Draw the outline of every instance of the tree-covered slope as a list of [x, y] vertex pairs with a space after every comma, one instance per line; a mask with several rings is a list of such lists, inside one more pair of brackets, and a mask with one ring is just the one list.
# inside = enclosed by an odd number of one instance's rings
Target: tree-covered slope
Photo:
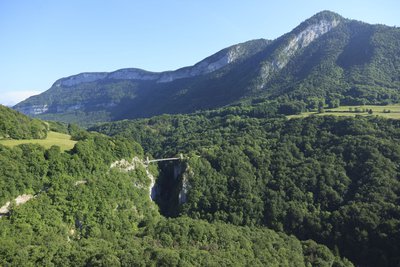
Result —
[[[208, 112], [191, 115], [160, 116], [148, 119], [110, 123], [96, 128], [96, 130], [111, 135], [122, 136], [136, 140], [149, 152], [158, 157], [168, 156], [183, 153], [190, 156], [187, 164], [189, 169], [180, 183], [175, 183], [178, 189], [162, 187], [158, 197], [161, 203], [167, 201], [163, 212], [172, 216], [184, 215], [211, 221], [225, 221], [236, 225], [265, 226], [294, 235], [301, 239], [312, 239], [327, 245], [360, 266], [396, 266], [400, 261], [400, 202], [399, 162], [400, 158], [400, 121], [371, 117], [367, 118], [319, 117], [311, 117], [304, 119], [267, 119], [214, 112]], [[184, 204], [177, 192], [186, 194]]]
[[[62, 152], [55, 146], [47, 150], [38, 145], [26, 144], [11, 148], [0, 145], [0, 211], [0, 262], [1, 266], [212, 266], [220, 265], [295, 266], [321, 265], [326, 266], [353, 266], [350, 262], [335, 255], [326, 247], [311, 241], [300, 241], [295, 237], [264, 228], [239, 227], [222, 223], [211, 223], [185, 217], [173, 219], [166, 219], [159, 214], [157, 206], [149, 197], [150, 178], [147, 172], [157, 175], [157, 168], [151, 165], [148, 171], [142, 162], [144, 157], [142, 148], [136, 143], [123, 138], [110, 138], [103, 135], [86, 133], [70, 152]], [[123, 159], [134, 163], [129, 170], [118, 164]], [[12, 201], [21, 195], [31, 197], [23, 204]], [[4, 212], [3, 205], [7, 206], [8, 212]]]
[[399, 78], [400, 64], [400, 29], [380, 25], [371, 25], [355, 21], [350, 21], [340, 24], [333, 30], [321, 37], [318, 42], [313, 43], [300, 55], [292, 60], [282, 72], [279, 78], [269, 84], [271, 90], [266, 94], [271, 98], [277, 97], [287, 94], [290, 98], [303, 99], [310, 97], [337, 98], [344, 104], [379, 104], [399, 101], [399, 90], [400, 82]]
[[14, 108], [30, 115], [36, 115], [42, 118], [80, 122], [89, 121], [94, 122], [134, 118], [148, 117], [165, 113], [186, 113], [229, 105], [248, 99], [258, 98], [275, 99], [281, 101], [296, 100], [307, 101], [316, 97], [324, 99], [328, 102], [351, 104], [369, 103], [380, 104], [399, 101], [400, 71], [400, 32], [399, 28], [380, 25], [372, 25], [343, 18], [337, 14], [328, 11], [324, 11], [303, 22], [292, 31], [272, 41], [262, 40], [254, 40], [225, 49], [192, 66], [171, 72], [153, 73], [135, 69], [118, 70], [112, 73], [85, 73], [61, 79], [54, 84], [48, 91], [17, 104]]
[[7, 138], [16, 139], [42, 139], [46, 137], [48, 129], [47, 125], [42, 121], [36, 119], [32, 119], [23, 114], [11, 109], [4, 106], [0, 105], [0, 139], [9, 139]]

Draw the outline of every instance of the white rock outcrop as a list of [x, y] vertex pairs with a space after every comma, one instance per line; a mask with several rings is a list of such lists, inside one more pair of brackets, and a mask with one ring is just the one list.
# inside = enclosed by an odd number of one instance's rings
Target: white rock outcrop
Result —
[[[217, 53], [207, 58], [192, 66], [179, 69], [174, 71], [158, 72], [151, 72], [140, 69], [134, 68], [121, 69], [113, 72], [83, 73], [60, 79], [53, 85], [57, 87], [64, 86], [73, 86], [82, 83], [91, 82], [104, 79], [115, 79], [151, 81], [155, 81], [159, 83], [170, 82], [179, 79], [198, 76], [210, 73], [218, 70], [242, 58], [249, 51], [245, 43], [232, 46]], [[262, 68], [261, 72], [261, 76], [263, 80], [267, 79], [273, 71], [281, 69], [286, 65], [295, 52], [302, 48], [306, 47], [313, 41], [329, 31], [338, 25], [340, 20], [322, 20], [315, 24], [309, 26], [292, 38], [276, 57], [270, 61], [266, 62]], [[42, 113], [38, 107], [37, 113], [29, 112], [31, 114], [38, 114]], [[265, 44], [268, 41], [264, 40]]]
[[[15, 202], [17, 206], [25, 203], [33, 198], [34, 198], [34, 196], [30, 194], [23, 194], [14, 199]], [[11, 203], [11, 201], [8, 201], [6, 204], [1, 207], [0, 208], [0, 218], [2, 214], [6, 214], [10, 211], [9, 210]]]
[[[216, 71], [242, 58], [244, 55], [253, 54], [263, 48], [269, 41], [260, 39], [262, 40], [255, 40], [244, 43], [238, 44], [222, 50], [192, 66], [178, 69], [173, 71], [157, 72], [153, 72], [142, 70], [143, 69], [131, 68], [122, 69], [109, 73], [105, 72], [93, 73], [83, 73], [60, 79], [55, 82], [53, 86], [57, 87], [64, 86], [73, 86], [82, 83], [92, 82], [104, 79], [115, 79], [151, 81], [155, 81], [159, 83], [170, 82], [179, 79], [202, 75]], [[257, 42], [256, 48], [252, 50], [247, 48], [248, 43], [252, 42]]]
[[272, 60], [264, 62], [263, 66], [261, 67], [260, 76], [262, 80], [259, 87], [263, 87], [273, 72], [277, 71], [285, 67], [293, 55], [299, 50], [308, 46], [314, 41], [334, 28], [339, 25], [340, 21], [335, 19], [333, 20], [322, 20], [315, 24], [309, 26], [295, 36], [291, 38], [283, 48]]
[[[114, 162], [111, 164], [110, 168], [116, 168], [121, 171], [123, 172], [127, 172], [135, 170], [136, 168], [140, 166], [144, 168], [145, 168], [146, 173], [147, 177], [150, 181], [150, 185], [148, 189], [150, 199], [153, 199], [155, 195], [155, 178], [150, 172], [147, 165], [140, 159], [138, 157], [134, 157], [131, 162], [124, 159]], [[139, 188], [143, 188], [143, 186], [137, 183], [134, 183], [135, 186]]]
[[47, 111], [48, 109], [48, 105], [46, 104], [42, 105], [38, 105], [24, 106], [19, 107], [18, 110], [19, 111], [25, 114], [36, 115], [41, 114]]
[[71, 86], [87, 82], [92, 82], [101, 79], [103, 79], [109, 74], [105, 72], [101, 72], [99, 73], [82, 73], [65, 78], [63, 78], [55, 82], [53, 86], [59, 87], [62, 86]]
[[190, 177], [194, 175], [194, 174], [190, 166], [187, 166], [182, 176], [182, 187], [179, 193], [178, 198], [179, 204], [181, 205], [187, 202], [187, 195], [190, 188], [190, 183], [189, 181]]

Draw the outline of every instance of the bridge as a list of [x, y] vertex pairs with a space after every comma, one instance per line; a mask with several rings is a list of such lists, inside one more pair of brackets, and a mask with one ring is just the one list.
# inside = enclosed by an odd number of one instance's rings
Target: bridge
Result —
[[168, 161], [179, 160], [183, 160], [183, 156], [181, 152], [180, 157], [163, 158], [159, 159], [155, 159], [149, 160], [148, 156], [146, 159], [146, 164], [149, 165], [151, 163], [155, 162]]

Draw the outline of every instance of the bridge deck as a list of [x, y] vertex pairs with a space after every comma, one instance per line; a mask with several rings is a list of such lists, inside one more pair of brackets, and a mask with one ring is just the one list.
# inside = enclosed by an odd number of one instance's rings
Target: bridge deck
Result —
[[149, 160], [148, 156], [146, 159], [146, 163], [148, 164], [154, 162], [166, 161], [179, 160], [183, 160], [183, 156], [184, 155], [180, 154], [180, 157], [175, 157], [167, 158], [157, 159]]
[[179, 160], [182, 158], [162, 158], [164, 159], [159, 159], [149, 160], [146, 162], [150, 163], [154, 162], [167, 161], [175, 160]]

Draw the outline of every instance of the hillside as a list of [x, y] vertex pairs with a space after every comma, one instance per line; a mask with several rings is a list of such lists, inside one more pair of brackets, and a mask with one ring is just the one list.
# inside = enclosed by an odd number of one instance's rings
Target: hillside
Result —
[[[272, 264], [278, 266], [303, 266], [318, 265], [353, 266], [350, 262], [335, 255], [326, 247], [311, 240], [303, 241], [291, 236], [265, 228], [233, 226], [222, 222], [214, 223], [183, 217], [168, 219], [159, 214], [157, 206], [149, 197], [149, 187], [151, 183], [149, 172], [158, 176], [157, 165], [146, 167], [143, 163], [131, 165], [130, 170], [119, 167], [118, 163], [124, 159], [134, 162], [145, 162], [142, 148], [136, 143], [123, 138], [111, 138], [95, 133], [86, 133], [70, 152], [61, 152], [57, 146], [46, 149], [39, 145], [25, 144], [10, 148], [0, 145], [0, 210], [7, 210], [5, 214], [0, 214], [0, 265], [9, 266], [187, 266], [243, 265], [264, 266]], [[25, 198], [24, 202], [12, 200]], [[2, 208], [5, 203], [8, 209]]]
[[358, 266], [396, 266], [400, 261], [400, 227], [400, 208], [398, 200], [400, 196], [399, 170], [400, 150], [400, 121], [373, 117], [351, 117], [317, 116], [301, 119], [271, 118], [258, 118], [222, 110], [186, 115], [164, 115], [147, 119], [109, 123], [91, 129], [113, 136], [129, 138], [140, 143], [145, 151], [157, 157], [180, 154], [190, 155], [187, 164], [187, 173], [174, 181], [167, 179], [174, 173], [170, 164], [160, 164], [161, 175], [158, 181], [159, 191], [156, 199], [163, 214], [173, 217], [186, 216], [196, 219], [204, 219], [210, 222], [223, 221], [236, 225], [261, 226], [294, 235], [301, 240], [311, 239], [324, 244], [348, 258]]
[[32, 119], [16, 111], [1, 105], [0, 106], [0, 140], [3, 139], [44, 139], [47, 135], [48, 128], [47, 124], [42, 121], [36, 119]]
[[14, 108], [24, 113], [42, 118], [81, 123], [148, 117], [165, 113], [186, 113], [229, 105], [246, 100], [256, 99], [286, 101], [301, 101], [307, 106], [317, 98], [327, 104], [385, 104], [399, 101], [400, 71], [400, 29], [381, 25], [373, 25], [343, 18], [337, 14], [327, 11], [319, 13], [302, 23], [292, 31], [272, 41], [260, 39], [232, 46], [217, 53], [192, 66], [173, 71], [155, 73], [137, 69], [124, 69], [109, 73], [84, 73], [57, 80], [49, 90], [37, 96], [32, 97], [18, 104]]

